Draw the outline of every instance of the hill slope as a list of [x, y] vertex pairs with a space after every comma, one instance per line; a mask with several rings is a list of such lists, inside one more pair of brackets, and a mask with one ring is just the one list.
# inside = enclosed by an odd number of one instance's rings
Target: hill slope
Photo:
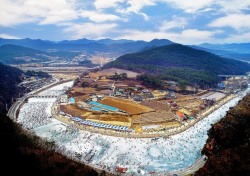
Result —
[[1, 62], [0, 65], [0, 112], [1, 112], [5, 109], [5, 105], [6, 103], [10, 104], [12, 98], [14, 98], [18, 96], [17, 84], [21, 82], [21, 79], [22, 71], [16, 68], [4, 65]]
[[19, 175], [32, 176], [42, 176], [46, 175], [48, 176], [57, 175], [72, 176], [76, 175], [89, 176], [96, 176], [99, 174], [97, 172], [88, 166], [74, 161], [56, 152], [55, 151], [55, 146], [53, 142], [46, 142], [36, 136], [31, 135], [24, 130], [17, 124], [10, 120], [5, 114], [5, 103], [11, 103], [11, 99], [18, 97], [19, 90], [16, 85], [21, 81], [21, 77], [22, 71], [16, 68], [4, 65], [0, 62], [0, 141], [2, 141], [0, 148], [1, 164], [0, 168], [3, 173], [9, 173], [6, 175], [16, 175], [17, 170]]
[[8, 44], [9, 45], [6, 45], [0, 46], [0, 61], [6, 64], [17, 63], [21, 63], [26, 61], [22, 58], [19, 57], [34, 57], [41, 58], [42, 53], [43, 54], [47, 54], [45, 52], [21, 46]]
[[201, 153], [208, 155], [208, 160], [204, 166], [195, 175], [203, 176], [212, 175], [228, 176], [237, 175], [247, 175], [247, 173], [250, 173], [250, 148], [249, 144], [250, 130], [250, 94], [242, 99], [238, 105], [229, 111], [225, 117], [215, 124], [211, 128], [208, 133], [209, 137]]
[[[172, 77], [184, 79], [184, 80], [199, 83], [204, 79], [212, 79], [207, 81], [207, 83], [214, 83], [216, 75], [223, 74], [243, 74], [248, 71], [250, 71], [250, 65], [239, 61], [223, 58], [208, 52], [195, 49], [185, 46], [178, 44], [173, 44], [165, 46], [159, 47], [149, 50], [144, 51], [139, 53], [129, 54], [124, 55], [120, 57], [116, 60], [105, 65], [105, 67], [113, 67], [127, 69], [135, 71], [144, 72], [155, 74], [167, 75]], [[197, 80], [193, 79], [197, 77]]]

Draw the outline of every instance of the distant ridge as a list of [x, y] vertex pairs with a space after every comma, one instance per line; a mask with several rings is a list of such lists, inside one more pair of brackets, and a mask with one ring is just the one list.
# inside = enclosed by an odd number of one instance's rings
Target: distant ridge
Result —
[[36, 40], [26, 38], [28, 39], [0, 39], [0, 46], [8, 44], [17, 45], [30, 48], [32, 49], [46, 51], [51, 50], [70, 51], [85, 52], [89, 54], [100, 53], [110, 53], [116, 56], [119, 56], [127, 53], [131, 53], [149, 49], [156, 47], [166, 45], [174, 43], [166, 39], [156, 39], [149, 42], [143, 41], [137, 41], [121, 39], [122, 40], [114, 40], [106, 38], [107, 39], [94, 40], [90, 40], [85, 38], [77, 40], [65, 40], [57, 42], [50, 41], [46, 41], [38, 39]]

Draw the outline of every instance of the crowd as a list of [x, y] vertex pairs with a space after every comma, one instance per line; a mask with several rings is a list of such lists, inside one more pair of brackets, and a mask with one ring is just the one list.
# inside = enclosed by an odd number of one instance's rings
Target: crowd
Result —
[[50, 139], [55, 140], [58, 146], [66, 150], [61, 152], [69, 156], [78, 158], [81, 161], [93, 164], [111, 171], [114, 171], [117, 165], [123, 166], [137, 173], [156, 171], [159, 172], [170, 171], [187, 167], [191, 165], [201, 156], [200, 151], [203, 147], [207, 138], [207, 132], [211, 127], [211, 125], [223, 117], [230, 106], [234, 106], [237, 102], [235, 99], [216, 110], [206, 118], [197, 123], [193, 126], [185, 131], [167, 138], [160, 138], [156, 140], [139, 138], [125, 138], [108, 136], [89, 132], [81, 130], [73, 130], [74, 126], [68, 128], [59, 121], [57, 122], [56, 126], [46, 126], [46, 124], [52, 123], [50, 111], [53, 102], [32, 102], [24, 104], [19, 113], [18, 122], [22, 124], [25, 128], [32, 129], [37, 132], [34, 128], [42, 126], [43, 130], [39, 130], [38, 135], [44, 136], [48, 135]]
[[28, 103], [24, 104], [20, 111], [17, 121], [18, 123], [22, 124], [24, 128], [28, 129], [32, 129], [43, 125], [51, 123], [51, 117], [50, 108], [52, 104], [52, 102], [31, 102], [33, 103]]

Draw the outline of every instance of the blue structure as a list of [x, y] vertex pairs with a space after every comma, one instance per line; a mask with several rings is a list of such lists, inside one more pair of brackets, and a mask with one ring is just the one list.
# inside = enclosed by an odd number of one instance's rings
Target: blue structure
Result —
[[96, 107], [103, 109], [107, 109], [107, 110], [116, 112], [120, 110], [119, 109], [114, 107], [102, 104], [97, 102], [91, 101], [90, 100], [89, 104]]
[[72, 97], [70, 97], [69, 100], [70, 103], [75, 103], [76, 102], [74, 98]]
[[95, 122], [90, 121], [81, 119], [82, 118], [76, 117], [72, 117], [71, 120], [75, 122], [79, 123], [83, 125], [87, 125], [95, 127], [104, 128], [116, 130], [123, 131], [129, 131], [128, 127], [115, 125], [106, 124]]
[[220, 89], [224, 89], [225, 88], [225, 84], [222, 82], [218, 84], [217, 83], [217, 87]]

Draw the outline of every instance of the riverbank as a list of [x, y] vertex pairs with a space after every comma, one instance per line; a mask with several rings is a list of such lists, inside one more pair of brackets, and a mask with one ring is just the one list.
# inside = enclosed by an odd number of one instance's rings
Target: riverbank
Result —
[[242, 99], [237, 106], [228, 111], [227, 115], [222, 119], [218, 122], [214, 124], [208, 133], [208, 138], [204, 147], [203, 148], [202, 153], [207, 155], [208, 159], [207, 163], [196, 173], [197, 176], [214, 175], [245, 175], [246, 173], [250, 173], [250, 148], [249, 144], [250, 128], [250, 95], [248, 95]]

